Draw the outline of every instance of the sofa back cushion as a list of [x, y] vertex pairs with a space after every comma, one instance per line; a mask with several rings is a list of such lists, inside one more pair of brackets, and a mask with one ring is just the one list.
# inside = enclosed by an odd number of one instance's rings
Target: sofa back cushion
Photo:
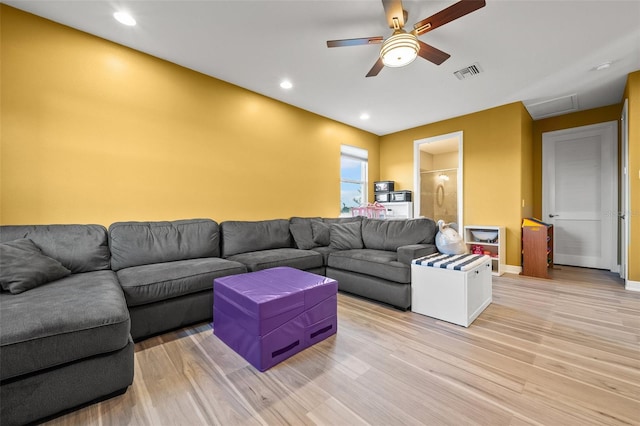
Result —
[[330, 225], [330, 242], [329, 247], [338, 250], [343, 250], [362, 249], [363, 247], [361, 227], [361, 224], [357, 222], [351, 222], [347, 223], [335, 223]]
[[280, 248], [289, 248], [293, 247], [289, 227], [289, 221], [285, 219], [273, 219], [275, 220], [254, 221], [226, 221], [221, 223], [222, 245], [222, 254], [225, 258], [236, 254], [257, 251]]
[[297, 248], [304, 249], [312, 249], [312, 248], [329, 246], [330, 242], [330, 229], [332, 224], [343, 224], [356, 222], [360, 224], [362, 217], [356, 217], [329, 218], [313, 217], [292, 217], [290, 220], [290, 230]]
[[110, 269], [110, 255], [106, 228], [101, 225], [25, 225], [11, 226], [0, 226], [0, 242], [6, 242], [26, 238], [31, 240], [41, 250], [42, 254], [56, 260], [73, 273], [79, 273]]
[[421, 218], [401, 220], [385, 220], [364, 218], [362, 224], [362, 236], [365, 248], [371, 249], [395, 251], [398, 247], [415, 244], [434, 244], [437, 227], [435, 222], [428, 218]]
[[49, 282], [54, 281], [69, 275], [71, 271], [63, 266], [60, 262], [42, 254], [41, 250], [29, 239], [19, 239], [0, 244], [0, 285], [2, 290], [17, 294]]
[[210, 219], [190, 219], [186, 220], [147, 222], [116, 222], [109, 227], [109, 242], [112, 258], [111, 265], [114, 272], [128, 267], [151, 264], [199, 258], [220, 257], [220, 246], [219, 227], [217, 223]]
[[314, 248], [318, 246], [313, 237], [312, 224], [313, 221], [320, 222], [323, 220], [319, 217], [308, 218], [298, 217], [291, 217], [289, 221], [290, 232], [291, 232], [296, 248], [306, 250]]
[[355, 217], [349, 217], [327, 218], [323, 218], [322, 221], [330, 225], [333, 224], [343, 224], [356, 222], [360, 223], [363, 219], [363, 217], [361, 216], [357, 216]]

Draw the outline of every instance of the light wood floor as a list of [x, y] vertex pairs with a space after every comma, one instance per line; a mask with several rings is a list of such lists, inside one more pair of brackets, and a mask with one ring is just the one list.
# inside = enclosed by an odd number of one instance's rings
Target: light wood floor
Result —
[[493, 280], [493, 302], [468, 329], [413, 313], [400, 311], [343, 294], [338, 297], [339, 333], [261, 374], [214, 336], [209, 325], [203, 324], [149, 339], [136, 345], [134, 382], [126, 394], [58, 418], [49, 424], [142, 425], [258, 424], [413, 425], [417, 424], [440, 425], [583, 425], [640, 424], [640, 293], [626, 292], [614, 273], [558, 266], [551, 281], [505, 274]]

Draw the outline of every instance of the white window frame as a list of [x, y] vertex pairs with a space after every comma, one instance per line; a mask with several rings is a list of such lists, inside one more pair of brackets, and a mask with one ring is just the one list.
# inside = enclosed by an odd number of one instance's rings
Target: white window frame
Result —
[[[342, 165], [342, 158], [347, 158], [353, 160], [364, 162], [364, 167], [362, 167], [360, 180], [350, 179], [343, 178], [342, 173], [340, 177], [340, 216], [349, 216], [351, 213], [342, 212], [342, 184], [345, 183], [361, 185], [362, 191], [362, 203], [366, 205], [368, 202], [368, 150], [348, 145], [341, 145], [341, 154], [340, 161]], [[340, 171], [342, 172], [342, 166]]]

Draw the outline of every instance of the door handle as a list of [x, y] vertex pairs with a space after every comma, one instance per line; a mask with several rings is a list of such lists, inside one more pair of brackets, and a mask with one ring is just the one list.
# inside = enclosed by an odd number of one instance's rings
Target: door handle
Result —
[[558, 216], [560, 215], [554, 214], [549, 214], [548, 216], [551, 218]]

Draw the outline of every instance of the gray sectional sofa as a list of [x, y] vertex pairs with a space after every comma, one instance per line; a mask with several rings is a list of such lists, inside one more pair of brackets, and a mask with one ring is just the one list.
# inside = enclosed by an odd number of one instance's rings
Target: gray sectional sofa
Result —
[[106, 229], [100, 225], [0, 226], [1, 291], [0, 296], [0, 425], [28, 423], [126, 390], [133, 380], [133, 341], [212, 318], [212, 283], [214, 278], [280, 266], [288, 266], [328, 276], [338, 281], [340, 290], [405, 309], [410, 307], [410, 263], [413, 258], [436, 252], [434, 242], [437, 226], [430, 218], [387, 221], [363, 218], [293, 218], [259, 221], [226, 221], [219, 225], [209, 218], [166, 222], [117, 222]]
[[[3, 289], [19, 292], [15, 294], [4, 291], [0, 294], [0, 423], [4, 426], [28, 423], [97, 399], [124, 392], [132, 382], [134, 369], [134, 346], [129, 333], [130, 319], [122, 289], [115, 272], [110, 269], [110, 255], [106, 228], [98, 225], [45, 225], [39, 226], [2, 226], [0, 233], [2, 267], [0, 271]], [[56, 277], [60, 278], [50, 283], [44, 283]], [[32, 289], [34, 283], [41, 284]]]

